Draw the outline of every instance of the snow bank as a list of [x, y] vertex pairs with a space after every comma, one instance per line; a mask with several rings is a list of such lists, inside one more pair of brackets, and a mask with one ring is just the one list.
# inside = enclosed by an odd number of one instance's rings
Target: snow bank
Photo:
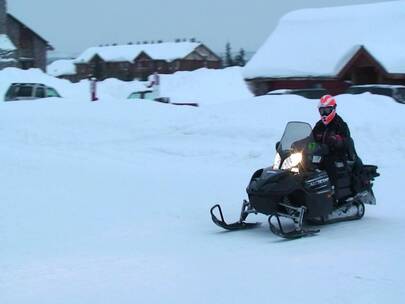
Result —
[[[160, 75], [160, 97], [170, 97], [171, 101], [176, 102], [197, 102], [202, 106], [212, 104], [217, 104], [236, 100], [245, 99], [252, 96], [252, 95], [243, 79], [241, 68], [237, 67], [228, 68], [220, 70], [207, 69], [205, 68], [190, 72], [177, 72], [173, 74]], [[128, 97], [130, 93], [147, 89], [147, 82], [136, 81], [126, 82], [115, 79], [108, 79], [98, 84], [100, 98], [112, 97], [118, 99], [124, 99]]]
[[201, 69], [191, 72], [177, 72], [171, 75], [161, 75], [161, 85], [160, 90], [162, 96], [169, 96], [173, 101], [192, 102], [198, 102], [203, 105], [208, 104], [225, 102], [233, 100], [243, 99], [253, 96], [243, 79], [241, 67], [234, 67], [221, 70]]
[[57, 60], [53, 62], [49, 65], [47, 67], [47, 73], [52, 76], [56, 77], [64, 75], [72, 75], [76, 74], [76, 68], [74, 64], [73, 60], [68, 60], [64, 59], [62, 60]]
[[405, 39], [402, 29], [405, 25], [405, 1], [394, 1], [378, 3], [329, 8], [299, 10], [288, 14], [281, 19], [276, 29], [245, 67], [244, 76], [248, 79], [260, 77], [294, 77], [317, 76], [335, 76], [361, 46], [365, 47], [389, 73], [405, 73], [405, 54], [403, 50]]
[[[122, 102], [135, 83], [124, 83], [110, 78], [100, 84], [102, 100], [92, 103], [87, 100], [88, 83], [73, 84], [52, 77], [37, 70], [24, 71], [9, 69], [0, 72], [0, 83], [18, 81], [43, 82], [71, 95], [58, 102], [0, 102], [0, 158], [2, 162], [0, 173], [0, 302], [9, 304], [36, 303], [47, 304], [128, 303], [258, 303], [269, 297], [276, 303], [400, 303], [405, 295], [403, 290], [405, 266], [403, 262], [405, 200], [398, 189], [402, 188], [405, 153], [403, 120], [405, 107], [389, 98], [369, 94], [337, 96], [338, 112], [349, 124], [358, 151], [364, 162], [378, 165], [382, 175], [375, 183], [377, 206], [368, 207], [363, 220], [323, 227], [319, 236], [288, 242], [281, 241], [269, 232], [266, 224], [256, 230], [237, 233], [224, 233], [210, 221], [209, 208], [216, 202], [222, 202], [227, 218], [237, 219], [242, 199], [246, 198], [245, 187], [253, 171], [271, 164], [274, 157], [274, 143], [279, 140], [287, 120], [300, 120], [314, 123], [319, 118], [315, 102], [293, 95], [251, 97], [241, 80], [239, 68], [220, 71], [202, 70], [163, 77], [162, 89], [181, 99], [201, 98], [206, 103], [202, 108], [180, 107], [150, 102]], [[252, 216], [252, 220], [266, 222], [266, 218]], [[233, 97], [241, 100], [222, 102]], [[248, 287], [247, 277], [255, 288]]]
[[[400, 303], [405, 294], [403, 290], [405, 266], [403, 262], [404, 242], [400, 241], [405, 231], [404, 217], [405, 201], [399, 190], [403, 185], [402, 171], [405, 154], [403, 119], [405, 107], [386, 97], [365, 94], [338, 96], [338, 112], [349, 124], [359, 152], [365, 163], [377, 164], [382, 175], [375, 183], [377, 206], [368, 207], [363, 220], [321, 227], [320, 236], [288, 242], [281, 241], [269, 232], [266, 224], [256, 230], [226, 234], [210, 221], [209, 207], [216, 202], [222, 202], [227, 218], [237, 219], [247, 183], [253, 170], [272, 164], [275, 144], [288, 120], [300, 120], [314, 123], [318, 118], [316, 103], [298, 96], [265, 96], [196, 108], [178, 107], [156, 103], [128, 102], [67, 102], [48, 102], [0, 103], [0, 157], [2, 161], [0, 201], [0, 298], [2, 303], [13, 304], [27, 303], [62, 304], [111, 303], [258, 303], [269, 297], [276, 303]], [[118, 82], [108, 81], [104, 84], [112, 89]], [[266, 218], [252, 216], [251, 220], [266, 222]], [[253, 290], [247, 284], [247, 277], [254, 286]]]
[[104, 98], [109, 97], [117, 99], [125, 99], [132, 93], [136, 91], [144, 91], [148, 82], [136, 81], [127, 82], [112, 78], [110, 78], [98, 83], [98, 94], [100, 98]]

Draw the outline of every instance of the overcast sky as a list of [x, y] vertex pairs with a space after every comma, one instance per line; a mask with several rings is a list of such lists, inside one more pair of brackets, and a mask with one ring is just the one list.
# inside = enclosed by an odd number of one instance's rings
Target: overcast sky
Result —
[[171, 41], [177, 38], [196, 38], [215, 51], [222, 52], [228, 40], [235, 51], [243, 47], [249, 51], [255, 51], [260, 46], [275, 27], [279, 18], [286, 13], [297, 9], [381, 2], [385, 0], [228, 0], [112, 0], [7, 0], [9, 12], [31, 27], [52, 44], [58, 52], [67, 53], [80, 53], [87, 47], [110, 43], [124, 43], [148, 40], [160, 40]]

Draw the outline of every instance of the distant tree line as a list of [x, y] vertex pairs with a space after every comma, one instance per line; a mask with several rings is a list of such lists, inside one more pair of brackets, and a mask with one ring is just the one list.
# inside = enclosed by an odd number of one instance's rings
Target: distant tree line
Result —
[[225, 52], [224, 65], [225, 67], [238, 66], [245, 66], [246, 62], [246, 53], [245, 51], [242, 47], [236, 55], [232, 55], [232, 48], [230, 43], [228, 42], [225, 47]]

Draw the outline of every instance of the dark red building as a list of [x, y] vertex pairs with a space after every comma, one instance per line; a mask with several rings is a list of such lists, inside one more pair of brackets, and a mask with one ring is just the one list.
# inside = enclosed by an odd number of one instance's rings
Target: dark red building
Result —
[[156, 72], [160, 74], [169, 74], [178, 71], [192, 71], [203, 67], [217, 69], [222, 67], [222, 62], [221, 58], [203, 44], [192, 42], [164, 42], [166, 43], [118, 45], [89, 48], [74, 61], [76, 66], [76, 80], [84, 79], [92, 75], [101, 80], [108, 78], [115, 78], [128, 81], [136, 79], [145, 80], [152, 74]]
[[324, 88], [331, 94], [335, 95], [341, 93], [351, 85], [376, 84], [392, 84], [405, 85], [405, 74], [390, 73], [369, 53], [365, 47], [361, 46], [340, 70], [335, 76], [322, 77], [312, 76], [302, 77], [277, 77], [246, 79], [249, 86], [255, 95], [263, 95], [270, 91], [281, 89], [296, 89], [319, 88]]
[[244, 68], [244, 76], [254, 94], [259, 95], [278, 89], [295, 89], [324, 88], [332, 94], [342, 93], [349, 85], [382, 84], [405, 85], [405, 37], [403, 30], [405, 23], [405, 10], [401, 1], [368, 4], [300, 10], [289, 13], [281, 18], [275, 30]]

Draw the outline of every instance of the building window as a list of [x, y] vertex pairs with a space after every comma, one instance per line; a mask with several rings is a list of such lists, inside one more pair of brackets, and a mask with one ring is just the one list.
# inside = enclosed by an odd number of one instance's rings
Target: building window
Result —
[[138, 61], [137, 66], [137, 67], [142, 68], [150, 68], [151, 66], [151, 62], [147, 60], [140, 60], [142, 61]]

